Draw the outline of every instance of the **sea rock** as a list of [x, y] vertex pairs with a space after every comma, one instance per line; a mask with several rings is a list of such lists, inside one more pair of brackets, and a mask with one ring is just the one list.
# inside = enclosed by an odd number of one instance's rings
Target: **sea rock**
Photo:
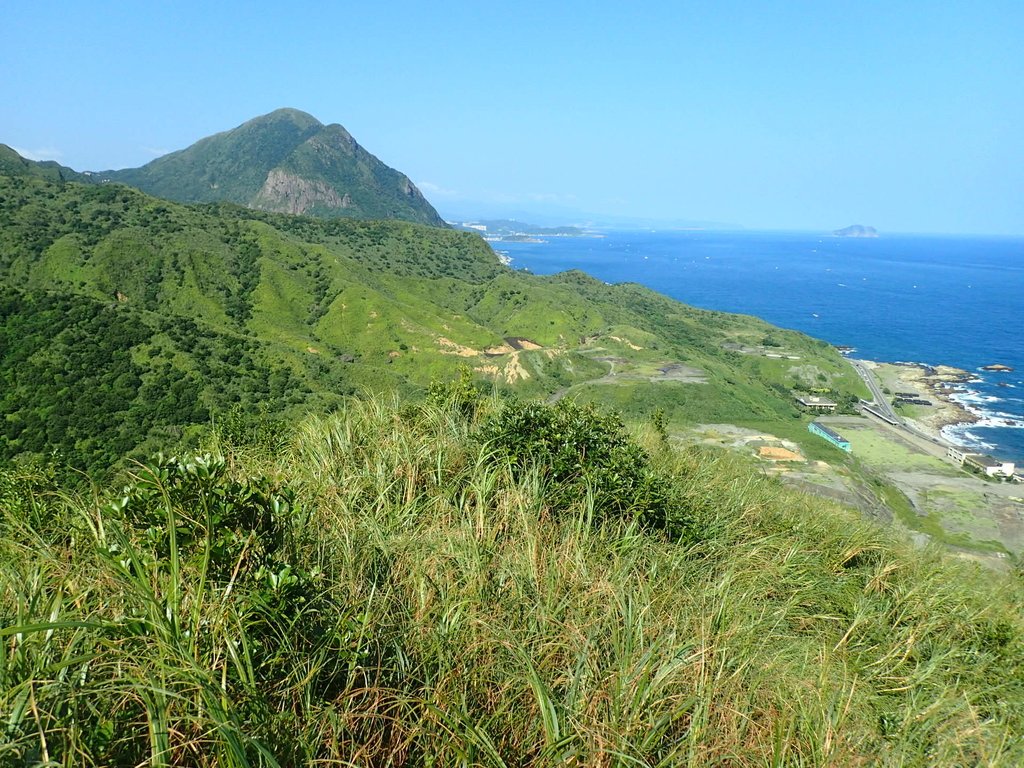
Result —
[[992, 364], [988, 365], [982, 366], [982, 370], [988, 371], [999, 372], [1013, 372], [1014, 369], [1012, 367], [1001, 364]]
[[874, 227], [855, 224], [832, 232], [834, 236], [839, 237], [866, 238], [878, 238], [878, 232]]

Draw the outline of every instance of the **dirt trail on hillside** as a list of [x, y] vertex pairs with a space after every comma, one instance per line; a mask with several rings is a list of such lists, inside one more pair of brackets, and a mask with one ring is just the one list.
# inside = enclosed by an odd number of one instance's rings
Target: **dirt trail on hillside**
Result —
[[618, 358], [593, 358], [596, 360], [609, 363], [609, 372], [603, 376], [578, 383], [559, 389], [548, 398], [547, 403], [555, 403], [571, 392], [591, 385], [614, 385], [643, 382], [655, 383], [664, 382], [703, 384], [707, 381], [703, 370], [678, 363], [664, 363], [657, 374], [621, 373], [616, 370], [616, 363], [627, 362]]

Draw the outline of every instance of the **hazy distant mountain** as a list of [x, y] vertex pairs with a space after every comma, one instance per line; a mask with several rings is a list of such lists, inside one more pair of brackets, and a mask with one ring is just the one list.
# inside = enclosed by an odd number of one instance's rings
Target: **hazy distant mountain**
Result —
[[833, 235], [839, 237], [862, 238], [878, 238], [878, 231], [873, 227], [856, 224], [834, 231]]
[[4, 144], [0, 144], [0, 174], [8, 176], [31, 176], [46, 179], [50, 181], [80, 181], [88, 183], [94, 181], [88, 173], [81, 173], [53, 161], [35, 161], [24, 158], [14, 149]]
[[441, 212], [447, 221], [470, 222], [505, 219], [529, 222], [533, 225], [549, 227], [572, 226], [588, 229], [636, 230], [655, 229], [697, 229], [735, 231], [745, 229], [741, 225], [726, 222], [681, 218], [665, 218], [633, 216], [585, 211], [559, 204], [545, 202], [527, 203], [497, 203], [466, 200], [455, 202], [451, 201], [441, 204]]
[[251, 120], [231, 130], [205, 138], [187, 148], [159, 158], [140, 168], [100, 172], [92, 178], [129, 184], [155, 196], [181, 202], [208, 202], [225, 201], [263, 210], [328, 218], [397, 219], [445, 227], [443, 220], [407, 176], [385, 165], [366, 150], [339, 124], [324, 125], [309, 114], [293, 109], [281, 109]]

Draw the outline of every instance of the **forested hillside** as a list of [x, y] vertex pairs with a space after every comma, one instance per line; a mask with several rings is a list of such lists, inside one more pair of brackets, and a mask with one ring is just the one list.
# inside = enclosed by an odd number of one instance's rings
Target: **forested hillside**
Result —
[[[823, 343], [746, 318], [690, 308], [636, 285], [609, 286], [578, 272], [543, 278], [506, 268], [476, 235], [401, 222], [325, 220], [260, 212], [225, 204], [182, 206], [118, 185], [80, 185], [18, 175], [0, 177], [0, 279], [4, 286], [3, 421], [0, 457], [57, 450], [76, 466], [101, 467], [136, 448], [140, 454], [188, 435], [191, 429], [238, 406], [245, 415], [295, 413], [310, 407], [331, 408], [353, 392], [422, 391], [432, 380], [451, 378], [460, 364], [497, 389], [541, 396], [600, 379], [611, 370], [636, 372], [615, 380], [621, 386], [576, 389], [583, 398], [616, 401], [635, 417], [661, 409], [677, 420], [771, 420], [796, 418], [788, 386], [809, 386], [783, 363], [734, 351], [737, 342], [757, 343], [770, 334], [819, 374], [811, 384], [850, 393], [856, 388], [838, 355]], [[695, 370], [704, 384], [676, 382], [658, 373], [675, 365]], [[68, 408], [69, 392], [83, 400]], [[66, 418], [48, 418], [62, 408]]]

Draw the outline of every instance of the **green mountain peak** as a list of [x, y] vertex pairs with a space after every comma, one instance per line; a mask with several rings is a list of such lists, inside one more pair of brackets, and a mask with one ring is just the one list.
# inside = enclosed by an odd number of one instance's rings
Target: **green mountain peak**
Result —
[[286, 107], [277, 109], [269, 113], [252, 119], [248, 121], [244, 125], [259, 123], [263, 122], [288, 121], [292, 122], [303, 127], [318, 126], [322, 126], [322, 123], [309, 113], [293, 108]]
[[391, 168], [363, 148], [345, 128], [338, 124], [325, 125], [314, 117], [297, 109], [283, 108], [252, 119], [232, 129], [201, 139], [188, 148], [165, 155], [139, 168], [97, 173], [98, 180], [122, 182], [158, 197], [185, 203], [224, 201], [268, 211], [331, 218], [397, 219], [444, 227], [445, 223], [408, 177]]

